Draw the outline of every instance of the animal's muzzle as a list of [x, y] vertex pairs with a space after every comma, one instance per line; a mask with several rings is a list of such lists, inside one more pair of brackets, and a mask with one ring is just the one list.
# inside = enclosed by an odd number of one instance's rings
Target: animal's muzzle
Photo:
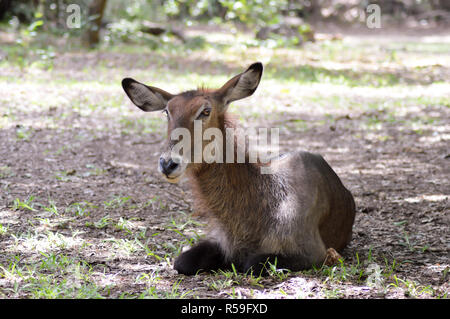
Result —
[[168, 177], [179, 167], [179, 163], [176, 162], [171, 159], [173, 158], [169, 158], [167, 161], [165, 158], [161, 157], [159, 161], [159, 168], [161, 172], [162, 173]]

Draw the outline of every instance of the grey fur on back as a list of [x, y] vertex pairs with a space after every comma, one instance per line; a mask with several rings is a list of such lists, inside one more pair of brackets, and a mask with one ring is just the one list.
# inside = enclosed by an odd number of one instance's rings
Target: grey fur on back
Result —
[[[320, 155], [300, 151], [291, 153], [273, 160], [271, 164], [275, 174], [259, 174], [259, 168], [252, 164], [213, 164], [206, 170], [195, 176], [193, 181], [195, 192], [198, 196], [200, 209], [207, 209], [211, 222], [211, 229], [208, 238], [218, 243], [229, 260], [238, 263], [252, 254], [271, 254], [291, 256], [299, 256], [306, 265], [320, 264], [325, 258], [327, 248], [343, 249], [351, 237], [351, 229], [354, 218], [354, 205], [353, 198], [332, 169]], [[323, 234], [324, 231], [332, 231], [334, 234]], [[207, 182], [213, 180], [216, 187]]]

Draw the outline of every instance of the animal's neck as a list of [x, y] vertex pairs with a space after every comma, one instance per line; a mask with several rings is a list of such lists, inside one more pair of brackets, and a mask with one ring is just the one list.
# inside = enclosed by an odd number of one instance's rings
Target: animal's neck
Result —
[[248, 211], [254, 205], [252, 204], [256, 194], [261, 192], [261, 188], [258, 181], [261, 177], [259, 170], [254, 164], [248, 163], [213, 163], [209, 164], [203, 164], [201, 168], [191, 174], [191, 180], [196, 201], [197, 208], [200, 213], [207, 214], [213, 213], [217, 217], [223, 216], [232, 213], [238, 213], [242, 210]]
[[[191, 171], [190, 176], [196, 201], [197, 207], [200, 213], [208, 214], [212, 213], [218, 217], [224, 217], [228, 215], [252, 210], [256, 206], [255, 202], [265, 197], [265, 191], [269, 186], [271, 176], [261, 174], [260, 169], [260, 164], [256, 163], [249, 163], [249, 157], [247, 148], [239, 149], [244, 146], [234, 142], [233, 155], [234, 159], [233, 163], [202, 163], [196, 164]], [[236, 128], [235, 123], [231, 118], [224, 117], [221, 122], [222, 126], [221, 129], [225, 138], [226, 128]], [[237, 155], [240, 151], [245, 156], [245, 163], [237, 163]], [[230, 150], [224, 147], [224, 160]]]

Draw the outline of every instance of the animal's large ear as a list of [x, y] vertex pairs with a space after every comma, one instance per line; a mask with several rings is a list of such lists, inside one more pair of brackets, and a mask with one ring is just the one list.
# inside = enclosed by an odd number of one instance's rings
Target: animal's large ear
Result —
[[154, 87], [148, 86], [137, 81], [131, 78], [126, 78], [122, 80], [122, 86], [124, 90], [132, 102], [142, 110], [148, 112], [154, 111], [161, 110], [165, 108], [169, 100], [175, 96], [161, 89]]
[[225, 108], [233, 101], [237, 100], [242, 99], [251, 95], [255, 92], [260, 82], [261, 77], [263, 72], [263, 66], [261, 62], [256, 62], [249, 66], [249, 68], [244, 72], [235, 76], [226, 83], [219, 89], [215, 93], [217, 97], [221, 99]]

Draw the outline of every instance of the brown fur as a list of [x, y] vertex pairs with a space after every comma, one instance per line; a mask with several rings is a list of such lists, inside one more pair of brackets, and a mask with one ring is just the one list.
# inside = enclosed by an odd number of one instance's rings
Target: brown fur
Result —
[[[273, 159], [267, 164], [272, 168], [273, 174], [261, 174], [261, 163], [249, 163], [247, 151], [245, 163], [225, 163], [226, 151], [224, 146], [224, 163], [190, 163], [184, 168], [192, 187], [196, 211], [209, 219], [210, 229], [208, 238], [179, 256], [175, 262], [175, 267], [180, 273], [192, 275], [201, 270], [210, 270], [229, 266], [232, 262], [241, 270], [260, 270], [265, 261], [276, 262], [279, 267], [299, 270], [323, 263], [327, 255], [327, 247], [341, 251], [350, 241], [355, 212], [355, 205], [351, 193], [345, 188], [336, 174], [321, 156], [302, 151], [295, 151]], [[123, 87], [133, 101], [133, 90], [127, 91], [130, 86], [134, 89], [138, 88], [137, 105], [143, 110], [156, 110], [164, 101], [169, 114], [168, 137], [173, 129], [183, 127], [193, 132], [193, 119], [205, 104], [211, 108], [210, 116], [202, 117], [203, 129], [219, 128], [225, 138], [227, 128], [236, 128], [236, 122], [225, 112], [229, 103], [253, 94], [259, 83], [262, 73], [262, 65], [256, 62], [244, 72], [234, 77], [218, 90], [202, 88], [173, 96], [164, 91], [150, 87], [148, 101], [142, 93], [143, 86], [131, 79], [124, 80]], [[235, 157], [238, 149], [245, 146], [235, 143]], [[169, 150], [174, 142], [169, 140]]]

